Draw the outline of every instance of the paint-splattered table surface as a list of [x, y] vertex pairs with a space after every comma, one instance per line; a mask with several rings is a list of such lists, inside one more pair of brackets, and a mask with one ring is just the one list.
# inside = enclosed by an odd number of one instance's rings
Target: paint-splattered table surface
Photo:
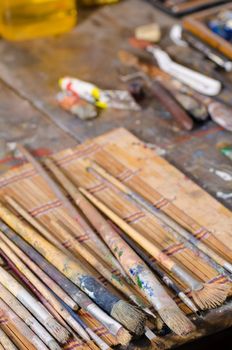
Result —
[[[211, 121], [199, 126], [190, 132], [180, 131], [169, 115], [157, 102], [140, 112], [133, 113], [126, 111], [105, 110], [97, 119], [87, 122], [81, 121], [60, 109], [57, 105], [55, 97], [58, 91], [58, 79], [65, 75], [75, 76], [85, 80], [94, 82], [104, 88], [124, 87], [118, 77], [118, 65], [117, 54], [118, 50], [127, 47], [127, 38], [131, 36], [135, 27], [156, 20], [165, 28], [177, 21], [157, 10], [145, 1], [139, 0], [126, 0], [117, 5], [104, 7], [85, 14], [85, 19], [70, 33], [54, 38], [40, 39], [35, 41], [16, 43], [0, 41], [0, 172], [5, 171], [8, 167], [17, 163], [11, 156], [10, 150], [14, 147], [14, 142], [21, 142], [36, 150], [39, 155], [45, 155], [51, 152], [74, 146], [78, 142], [91, 138], [117, 127], [125, 127], [146, 143], [158, 145], [164, 157], [225, 204], [228, 208], [232, 209], [232, 162], [219, 153], [218, 147], [223, 144], [232, 144], [232, 134], [223, 130]], [[227, 306], [225, 313], [231, 310], [231, 306]], [[222, 309], [219, 315], [224, 315]]]
[[19, 141], [27, 143], [33, 148], [41, 147], [54, 150], [71, 145], [76, 141], [81, 142], [87, 138], [92, 137], [119, 126], [123, 126], [145, 141], [150, 143], [159, 145], [164, 151], [164, 156], [179, 168], [200, 184], [211, 193], [218, 196], [228, 208], [232, 208], [231, 179], [227, 181], [219, 175], [219, 171], [232, 174], [231, 162], [221, 155], [217, 148], [222, 143], [232, 143], [232, 135], [224, 131], [214, 123], [208, 123], [198, 127], [189, 133], [178, 130], [170, 117], [157, 103], [139, 113], [108, 111], [103, 112], [100, 117], [90, 122], [83, 122], [63, 111], [56, 105], [55, 96], [58, 90], [57, 81], [62, 75], [69, 75], [74, 76], [97, 83], [102, 87], [111, 88], [122, 86], [119, 80], [117, 70], [118, 65], [117, 54], [118, 50], [127, 46], [127, 38], [133, 34], [133, 29], [138, 25], [157, 20], [164, 27], [170, 26], [175, 20], [159, 11], [146, 2], [139, 0], [126, 0], [117, 5], [104, 7], [94, 11], [82, 21], [72, 32], [58, 37], [19, 43], [11, 43], [0, 40], [0, 88], [1, 114], [0, 118], [1, 132], [0, 152], [3, 159], [6, 148], [5, 141], [10, 142]]

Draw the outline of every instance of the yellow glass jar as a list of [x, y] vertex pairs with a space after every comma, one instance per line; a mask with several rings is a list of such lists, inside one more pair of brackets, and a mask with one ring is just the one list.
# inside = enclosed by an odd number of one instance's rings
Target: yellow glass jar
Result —
[[70, 30], [76, 23], [77, 15], [76, 4], [76, 0], [0, 0], [0, 34], [5, 38], [11, 40], [22, 40], [58, 34]]
[[119, 2], [121, 0], [81, 0], [81, 3], [84, 5], [89, 6], [94, 5], [98, 5], [111, 4]]

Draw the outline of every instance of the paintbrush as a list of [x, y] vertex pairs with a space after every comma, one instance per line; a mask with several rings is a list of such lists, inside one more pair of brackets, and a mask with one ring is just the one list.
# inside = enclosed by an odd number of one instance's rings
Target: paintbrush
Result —
[[49, 241], [54, 245], [65, 252], [66, 252], [66, 250], [47, 228], [42, 225], [42, 224], [26, 211], [24, 207], [20, 204], [12, 197], [11, 197], [7, 195], [3, 197], [17, 213], [20, 215], [28, 222], [39, 232]]
[[[43, 296], [42, 303], [44, 298], [54, 309], [65, 321], [70, 326], [71, 326], [74, 331], [89, 345], [90, 338], [86, 332], [67, 310], [63, 308], [63, 306], [60, 307], [60, 304], [53, 295], [49, 295], [45, 299], [45, 294], [46, 296], [47, 292], [43, 287], [39, 281], [34, 278], [31, 278], [31, 275], [27, 270], [25, 274], [25, 267], [22, 274], [22, 266], [20, 266], [19, 261], [17, 264], [17, 259], [11, 254], [7, 254], [10, 255], [11, 261], [14, 264], [18, 271], [18, 273], [21, 273], [21, 279], [23, 274], [25, 278], [29, 281], [29, 288], [31, 285], [35, 288], [36, 288], [39, 293], [39, 294]], [[1, 247], [1, 243], [0, 241], [0, 245]]]
[[[129, 286], [122, 276], [111, 273], [106, 266], [99, 261], [93, 254], [76, 240], [72, 235], [68, 233], [69, 229], [64, 223], [60, 222], [53, 222], [54, 228], [58, 230], [61, 239], [64, 239], [65, 243], [69, 245], [69, 249], [76, 255], [80, 255], [89, 263], [99, 272], [100, 272], [102, 276], [127, 297], [133, 301], [136, 305], [143, 309], [143, 311], [150, 313], [147, 309], [146, 306], [138, 296], [134, 292]], [[63, 237], [61, 236], [63, 232]]]
[[2, 329], [6, 334], [13, 342], [17, 348], [17, 349], [22, 350], [34, 350], [36, 349], [33, 345], [17, 328], [14, 323], [12, 323], [10, 319], [9, 319], [4, 311], [0, 309], [0, 326]]
[[110, 220], [110, 223], [114, 228], [117, 232], [123, 239], [144, 261], [151, 269], [154, 273], [158, 275], [163, 282], [164, 282], [166, 286], [170, 288], [183, 302], [191, 310], [199, 316], [200, 316], [200, 312], [199, 311], [195, 305], [187, 295], [177, 286], [172, 279], [159, 268], [157, 264], [152, 261], [151, 260], [146, 252], [144, 251], [132, 240], [121, 230], [112, 222]]
[[[46, 273], [41, 270], [39, 266], [32, 262], [23, 252], [10, 242], [6, 237], [6, 240], [4, 236], [0, 231], [0, 236], [5, 243], [9, 245], [22, 261], [40, 278], [43, 282], [46, 285], [68, 305], [74, 310], [78, 310], [80, 308], [79, 307], [76, 302], [72, 299], [70, 297], [66, 292], [49, 277]], [[13, 198], [8, 197], [8, 202], [13, 204], [14, 202]]]
[[[69, 246], [73, 252], [80, 254], [96, 269], [115, 287], [118, 289], [130, 299], [138, 306], [142, 308], [146, 312], [150, 313], [149, 311], [140, 298], [136, 295], [123, 278], [119, 276], [109, 272], [109, 270], [84, 247], [79, 244], [71, 235], [66, 233], [69, 229], [64, 223], [60, 222], [58, 224], [63, 225], [65, 230], [64, 235], [62, 239], [67, 243], [69, 242]], [[85, 199], [73, 184], [57, 166], [50, 159], [46, 159], [45, 163], [49, 170], [51, 171], [58, 181], [65, 189], [70, 196], [76, 201], [79, 196], [83, 202]], [[52, 222], [54, 223], [56, 229], [58, 223]], [[61, 233], [59, 231], [59, 236]]]
[[[52, 172], [58, 181], [62, 184], [65, 189], [73, 199], [74, 200], [76, 204], [80, 206], [80, 209], [83, 209], [83, 206], [79, 203], [85, 202], [87, 202], [86, 201], [76, 187], [55, 164], [55, 163], [50, 160], [46, 160], [45, 163], [46, 165]], [[162, 276], [165, 282], [174, 288], [175, 292], [177, 292], [180, 297], [194, 312], [198, 312], [197, 308], [196, 307], [191, 301], [168, 277], [162, 274]], [[88, 206], [89, 204], [90, 203], [84, 203]], [[160, 269], [160, 273], [162, 273]], [[90, 217], [89, 220], [91, 221]], [[87, 216], [86, 212], [85, 213]]]
[[[130, 277], [140, 289], [149, 302], [150, 301], [164, 322], [176, 333], [180, 335], [187, 334], [194, 330], [194, 326], [185, 316], [166, 292], [154, 275], [145, 264], [137, 255], [112, 228], [99, 212], [88, 202], [78, 199], [79, 208], [83, 211], [113, 252], [124, 268]], [[80, 188], [80, 190], [96, 207], [96, 202], [92, 201], [92, 196], [84, 189]], [[103, 212], [101, 208], [97, 207]]]
[[55, 247], [38, 234], [33, 228], [26, 223], [21, 221], [2, 204], [0, 204], [0, 215], [4, 221], [17, 231], [18, 234], [25, 239], [49, 261], [55, 266], [67, 277], [86, 293], [102, 308], [120, 323], [125, 325], [128, 329], [137, 334], [141, 334], [143, 332], [145, 319], [143, 313], [131, 305], [110, 292], [92, 276], [87, 273], [84, 266], [67, 256], [61, 251]]
[[[69, 314], [66, 310], [64, 310], [61, 304], [57, 300], [54, 296], [49, 290], [27, 267], [22, 261], [26, 263], [30, 259], [26, 259], [25, 255], [22, 253], [20, 251], [11, 241], [0, 232], [0, 237], [3, 241], [0, 241], [0, 252], [3, 251], [15, 266], [34, 286], [39, 292], [51, 305], [56, 311], [79, 336], [86, 341], [90, 340], [86, 332], [80, 326]], [[32, 270], [32, 264], [30, 264], [30, 269]]]
[[[62, 183], [65, 188], [72, 197], [80, 209], [99, 233], [108, 246], [118, 259], [130, 277], [138, 284], [137, 276], [133, 276], [133, 274], [129, 273], [130, 269], [130, 263], [140, 267], [142, 271], [139, 273], [140, 279], [142, 273], [147, 276], [143, 282], [149, 284], [151, 289], [153, 288], [153, 293], [160, 293], [160, 298], [167, 299], [166, 304], [166, 308], [170, 307], [170, 311], [164, 310], [165, 309], [164, 305], [157, 307], [157, 302], [154, 302], [155, 298], [149, 297], [151, 293], [148, 289], [140, 287], [150, 302], [155, 303], [156, 308], [164, 322], [168, 320], [168, 326], [180, 334], [191, 331], [193, 329], [188, 320], [186, 323], [184, 316], [175, 304], [169, 297], [152, 274], [130, 247], [125, 244], [125, 243], [117, 234], [102, 216], [76, 188], [59, 170], [51, 161], [47, 161], [46, 163], [56, 176]], [[126, 263], [127, 259], [120, 255], [119, 247], [121, 243], [125, 251], [128, 255], [129, 262]], [[176, 327], [169, 320], [173, 311], [174, 318], [176, 317]], [[117, 240], [121, 242], [116, 243]], [[179, 324], [178, 321], [178, 316], [179, 318]]]
[[68, 199], [62, 192], [57, 184], [43, 167], [23, 146], [18, 144], [17, 147], [22, 154], [27, 160], [27, 161], [31, 163], [36, 170], [42, 177], [60, 201], [63, 203], [69, 214], [77, 223], [83, 230], [90, 239], [89, 242], [93, 250], [98, 254], [100, 253], [100, 257], [104, 259], [111, 266], [119, 270], [122, 275], [126, 275], [119, 264], [105, 244], [103, 243], [92, 229], [84, 219], [79, 213], [74, 205]]
[[6, 225], [0, 220], [0, 228], [3, 233], [11, 240], [26, 254], [48, 274], [51, 278], [55, 280], [57, 284], [61, 286], [69, 294], [71, 298], [77, 302], [79, 306], [86, 310], [88, 312], [106, 327], [112, 334], [116, 336], [119, 342], [124, 345], [128, 343], [131, 338], [126, 330], [125, 330], [115, 321], [94, 304], [87, 296], [86, 294], [82, 292], [78, 287], [67, 278], [55, 267], [51, 264], [41, 255]]
[[159, 262], [162, 266], [175, 275], [183, 282], [191, 288], [191, 295], [195, 303], [202, 309], [206, 309], [214, 307], [221, 305], [226, 298], [229, 292], [230, 287], [226, 283], [225, 285], [214, 283], [216, 284], [209, 284], [203, 283], [198, 280], [191, 275], [187, 270], [177, 263], [167, 255], [159, 248], [153, 243], [128, 224], [116, 214], [102, 202], [91, 194], [85, 189], [81, 188], [80, 191], [103, 213], [121, 229], [135, 241], [140, 245]]
[[[143, 333], [144, 314], [142, 313], [131, 305], [122, 300], [119, 299], [115, 296], [110, 296], [110, 292], [105, 288], [105, 296], [102, 289], [102, 288], [96, 279], [93, 280], [93, 276], [85, 276], [87, 271], [83, 271], [83, 276], [78, 278], [80, 282], [83, 287], [85, 292], [87, 292], [87, 286], [88, 284], [90, 289], [89, 292], [92, 298], [93, 296], [92, 288], [95, 283], [95, 288], [99, 287], [99, 292], [101, 289], [101, 293], [99, 294], [97, 299], [100, 303], [102, 308], [104, 306], [109, 314], [112, 310], [112, 316], [125, 326], [131, 331], [137, 334]], [[83, 218], [79, 213], [76, 208], [71, 203], [63, 193], [59, 186], [48, 173], [41, 165], [21, 144], [17, 146], [21, 152], [27, 159], [35, 168], [58, 197], [65, 205], [69, 209], [69, 213], [73, 216], [75, 215], [76, 221], [77, 219], [79, 223], [83, 223], [82, 228], [87, 227], [91, 232], [91, 240], [95, 240], [95, 244], [97, 241], [98, 247], [103, 254], [103, 246], [104, 248], [104, 254], [107, 254], [107, 258], [106, 261], [115, 267], [124, 275], [126, 274], [118, 262], [111, 253], [107, 246], [102, 242]], [[111, 300], [110, 310], [104, 303], [103, 298], [107, 298], [109, 297]], [[122, 307], [126, 309], [122, 312], [120, 311]], [[66, 256], [63, 253], [63, 255], [66, 260]], [[70, 257], [70, 263], [72, 260]], [[97, 290], [95, 292], [97, 295]]]
[[59, 345], [54, 339], [45, 329], [30, 313], [4, 286], [0, 283], [0, 292], [1, 298], [17, 315], [19, 317], [27, 324], [29, 328], [31, 328], [34, 333], [45, 343], [49, 349], [53, 350], [57, 350], [61, 349]]
[[[219, 270], [222, 274], [226, 274], [224, 270], [228, 270], [231, 274], [232, 268], [231, 264], [220, 256], [214, 251], [207, 246], [200, 240], [191, 235], [190, 233], [174, 220], [164, 212], [156, 207], [139, 194], [111, 175], [103, 168], [96, 163], [92, 161], [88, 170], [94, 172], [99, 177], [114, 186], [125, 194], [135, 202], [144, 208], [156, 217], [160, 225], [165, 229], [170, 232], [176, 237], [180, 240], [180, 235], [183, 239], [182, 242], [191, 249], [195, 251], [199, 254], [198, 248], [203, 254], [203, 258], [209, 263], [211, 259], [217, 263], [212, 265], [213, 267]], [[219, 268], [223, 266], [223, 269]], [[195, 246], [197, 249], [196, 251]]]
[[7, 350], [17, 350], [17, 348], [14, 344], [2, 329], [0, 327], [0, 344], [2, 345], [2, 349]]
[[72, 316], [81, 326], [89, 335], [94, 342], [98, 345], [100, 349], [105, 350], [109, 350], [112, 348], [95, 333], [92, 330], [81, 318], [78, 314], [78, 313], [75, 312], [66, 304], [59, 298], [59, 300], [66, 309]]
[[[81, 340], [77, 337], [76, 333], [74, 333], [65, 321], [53, 307], [47, 300], [39, 291], [25, 276], [21, 271], [17, 269], [17, 268], [8, 257], [6, 254], [1, 251], [2, 256], [3, 255], [5, 260], [6, 260], [11, 272], [26, 286], [31, 293], [37, 297], [39, 301], [43, 304], [46, 309], [57, 321], [61, 325], [68, 331], [70, 336], [69, 336], [68, 340], [72, 338], [74, 336], [76, 340], [78, 340], [79, 345], [83, 344]], [[93, 350], [96, 350], [94, 346]], [[65, 344], [69, 343], [67, 341]]]
[[65, 344], [68, 339], [70, 335], [51, 315], [30, 293], [28, 293], [26, 289], [15, 279], [6, 271], [0, 266], [0, 281], [4, 286], [6, 288], [21, 302], [25, 305], [27, 309], [31, 312], [38, 321], [42, 322], [43, 326], [48, 330], [59, 343]]
[[15, 325], [15, 326], [24, 337], [28, 340], [28, 344], [30, 349], [44, 350], [48, 350], [47, 346], [42, 342], [28, 326], [24, 323], [8, 305], [0, 298], [0, 312], [4, 313], [5, 317], [9, 319], [11, 323]]

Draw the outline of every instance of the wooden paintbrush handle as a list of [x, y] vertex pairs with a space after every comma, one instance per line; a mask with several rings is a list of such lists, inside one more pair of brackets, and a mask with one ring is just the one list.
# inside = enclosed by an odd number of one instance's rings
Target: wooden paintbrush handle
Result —
[[153, 94], [161, 103], [171, 114], [176, 120], [180, 126], [186, 130], [191, 130], [193, 127], [193, 121], [179, 104], [169, 92], [162, 84], [161, 82], [154, 81], [150, 86], [150, 88]]

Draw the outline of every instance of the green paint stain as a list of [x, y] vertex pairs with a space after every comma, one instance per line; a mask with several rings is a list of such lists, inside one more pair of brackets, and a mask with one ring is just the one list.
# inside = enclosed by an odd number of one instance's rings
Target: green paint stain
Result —
[[138, 275], [137, 277], [137, 283], [140, 289], [141, 288], [142, 290], [142, 283]]
[[122, 250], [118, 253], [118, 254], [120, 258], [123, 254], [123, 251]]
[[228, 146], [226, 147], [225, 147], [221, 149], [221, 153], [227, 157], [232, 160], [232, 146]]
[[113, 274], [112, 275], [112, 279], [117, 281], [117, 282], [121, 284], [119, 285], [123, 285], [123, 284], [120, 278]]

